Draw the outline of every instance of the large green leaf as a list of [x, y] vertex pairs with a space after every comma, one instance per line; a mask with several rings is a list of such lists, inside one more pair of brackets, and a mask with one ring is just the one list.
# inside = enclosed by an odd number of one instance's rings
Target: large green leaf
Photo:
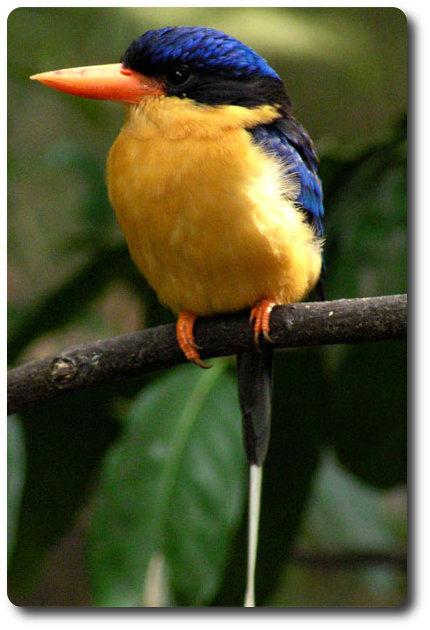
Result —
[[88, 550], [96, 604], [103, 606], [131, 606], [152, 605], [148, 594], [154, 574], [153, 567], [161, 564], [171, 597], [165, 592], [157, 594], [166, 604], [203, 605], [211, 599], [220, 583], [230, 545], [243, 510], [245, 487], [245, 465], [241, 439], [241, 425], [234, 377], [228, 368], [228, 362], [219, 359], [209, 371], [198, 370], [193, 366], [183, 366], [170, 372], [144, 389], [128, 413], [122, 438], [111, 451], [105, 462], [89, 536]]
[[327, 451], [321, 459], [321, 465], [315, 478], [301, 536], [301, 546], [307, 549], [325, 551], [369, 552], [373, 551], [386, 552], [398, 549], [400, 545], [405, 544], [404, 536], [398, 534], [394, 529], [388, 517], [386, 493], [375, 489], [360, 481], [343, 468], [336, 460], [331, 451]]

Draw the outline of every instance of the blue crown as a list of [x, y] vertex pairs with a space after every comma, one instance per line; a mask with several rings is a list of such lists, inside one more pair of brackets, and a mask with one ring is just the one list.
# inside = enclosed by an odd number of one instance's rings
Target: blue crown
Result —
[[195, 27], [166, 27], [161, 29], [148, 31], [130, 45], [122, 60], [124, 64], [134, 69], [161, 66], [172, 63], [186, 64], [192, 68], [226, 72], [231, 76], [240, 77], [253, 74], [280, 79], [277, 74], [261, 56], [238, 40], [215, 29]]

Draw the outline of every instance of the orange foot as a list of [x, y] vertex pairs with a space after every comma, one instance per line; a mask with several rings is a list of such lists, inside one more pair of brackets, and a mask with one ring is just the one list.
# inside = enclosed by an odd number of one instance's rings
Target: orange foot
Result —
[[255, 344], [257, 349], [259, 348], [259, 338], [261, 332], [264, 338], [267, 342], [274, 343], [270, 336], [270, 314], [273, 308], [277, 303], [269, 299], [260, 299], [251, 310], [250, 325], [253, 327]]
[[188, 360], [203, 368], [207, 369], [213, 366], [203, 363], [200, 357], [198, 350], [202, 349], [195, 343], [193, 329], [194, 323], [197, 318], [197, 316], [187, 311], [181, 311], [176, 324], [176, 332], [178, 343], [183, 353]]

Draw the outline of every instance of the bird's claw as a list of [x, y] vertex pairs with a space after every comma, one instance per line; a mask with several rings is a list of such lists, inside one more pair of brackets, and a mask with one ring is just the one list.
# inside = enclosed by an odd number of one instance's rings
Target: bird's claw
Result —
[[209, 364], [204, 362], [199, 358], [201, 357], [197, 357], [189, 360], [199, 367], [204, 369], [208, 369], [212, 368], [212, 364]]
[[252, 309], [249, 322], [254, 331], [254, 342], [257, 350], [260, 350], [259, 341], [261, 332], [265, 341], [269, 343], [274, 343], [274, 342], [270, 335], [270, 315], [273, 308], [277, 303], [269, 299], [263, 299], [258, 301]]
[[194, 338], [188, 338], [188, 340], [187, 340], [191, 347], [198, 351], [203, 349], [203, 347], [199, 345], [195, 342]]
[[203, 362], [200, 357], [199, 352], [202, 348], [195, 342], [193, 329], [194, 323], [197, 318], [197, 316], [187, 311], [181, 311], [176, 326], [176, 333], [179, 346], [186, 358], [201, 368], [208, 369], [212, 367], [212, 365]]

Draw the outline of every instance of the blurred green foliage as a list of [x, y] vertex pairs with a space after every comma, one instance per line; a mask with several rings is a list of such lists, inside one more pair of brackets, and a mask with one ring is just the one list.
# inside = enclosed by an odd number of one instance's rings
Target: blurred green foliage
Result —
[[[10, 14], [8, 24], [9, 102], [9, 365], [52, 353], [74, 343], [173, 321], [133, 266], [107, 200], [103, 172], [107, 152], [122, 123], [123, 109], [112, 103], [84, 101], [29, 82], [28, 75], [49, 69], [117, 61], [131, 40], [149, 28], [172, 24], [201, 24], [225, 30], [257, 49], [283, 75], [298, 117], [309, 130], [318, 147], [325, 193], [327, 288], [328, 299], [406, 292], [406, 20], [398, 9], [356, 9], [214, 8], [78, 9], [19, 8]], [[9, 587], [11, 600], [20, 604], [128, 606], [142, 605], [239, 606], [244, 594], [246, 541], [246, 469], [242, 449], [233, 364], [220, 359], [207, 374], [190, 365], [50, 402], [8, 419], [8, 497]], [[272, 439], [264, 476], [257, 583], [257, 603], [267, 606], [395, 606], [405, 602], [405, 574], [396, 563], [317, 567], [296, 563], [295, 551], [392, 554], [406, 550], [405, 492], [406, 472], [406, 347], [402, 341], [357, 346], [342, 346], [277, 352]], [[80, 562], [64, 560], [64, 550], [74, 548]]]
[[188, 606], [204, 604], [214, 596], [219, 585], [232, 533], [239, 525], [245, 494], [245, 470], [235, 379], [227, 361], [217, 361], [210, 372], [191, 370], [186, 366], [172, 370], [163, 378], [145, 388], [138, 396], [127, 414], [122, 439], [110, 452], [105, 461], [88, 542], [90, 562], [94, 576], [96, 601], [101, 605], [137, 606], [151, 601], [148, 594], [142, 600], [142, 593], [150, 590], [150, 563], [156, 552], [162, 557], [176, 601]]

